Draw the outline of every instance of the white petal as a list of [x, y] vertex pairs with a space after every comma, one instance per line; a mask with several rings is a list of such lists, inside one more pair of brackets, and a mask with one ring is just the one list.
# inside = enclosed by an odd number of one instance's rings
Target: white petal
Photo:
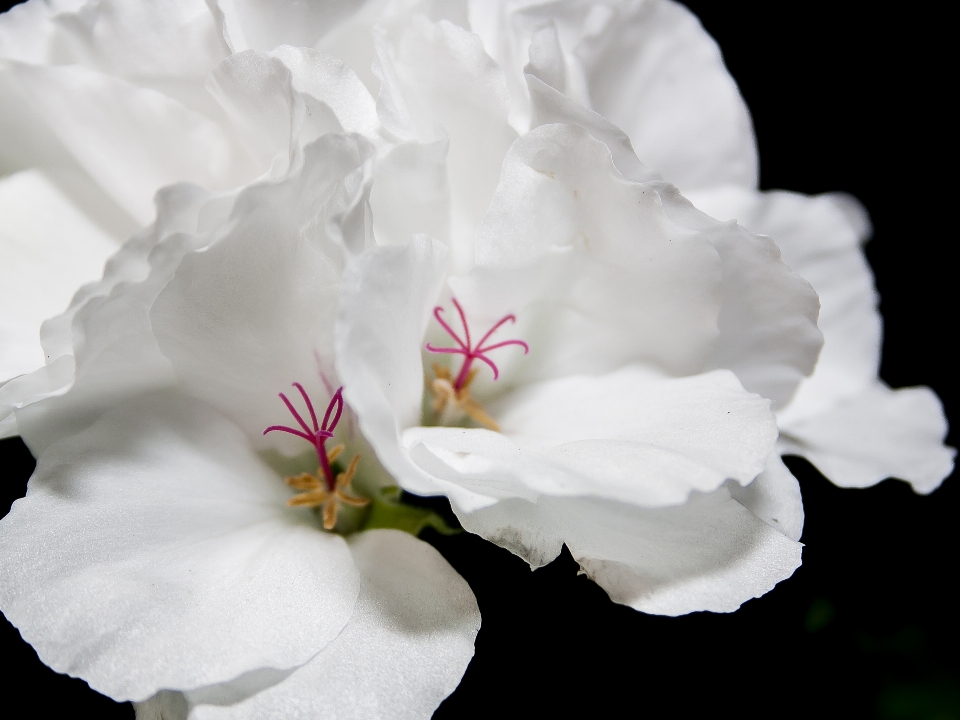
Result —
[[716, 251], [701, 234], [674, 224], [663, 212], [659, 188], [627, 182], [614, 167], [608, 147], [575, 125], [546, 125], [529, 132], [515, 143], [504, 163], [501, 184], [477, 235], [476, 253], [478, 272], [449, 282], [473, 323], [487, 327], [509, 312], [518, 318], [510, 333], [530, 343], [529, 357], [498, 350], [505, 380], [517, 372], [525, 379], [542, 379], [570, 374], [607, 372], [630, 362], [645, 361], [677, 375], [701, 370], [717, 335], [716, 321], [720, 308], [721, 265]]
[[288, 167], [292, 137], [297, 121], [297, 99], [293, 93], [291, 71], [278, 59], [252, 50], [248, 50], [228, 57], [217, 66], [207, 79], [207, 89], [219, 103], [229, 118], [232, 130], [239, 138], [236, 154], [242, 156], [253, 171], [246, 179], [268, 172], [274, 177], [280, 177]]
[[786, 452], [795, 452], [806, 457], [834, 483], [843, 487], [869, 487], [888, 477], [896, 477], [910, 482], [917, 493], [931, 493], [953, 470], [956, 451], [942, 444], [947, 432], [947, 423], [939, 398], [927, 387], [892, 390], [877, 380], [859, 395], [841, 400], [831, 409], [783, 428], [787, 443]]
[[229, 187], [252, 176], [250, 169], [218, 124], [155, 90], [137, 87], [129, 82], [78, 66], [35, 67], [10, 62], [7, 70], [15, 79], [51, 131], [87, 172], [133, 217], [142, 224], [150, 222], [154, 215], [153, 196], [158, 188], [179, 181], [193, 182], [212, 190]]
[[234, 51], [238, 52], [248, 49], [268, 51], [284, 44], [305, 47], [312, 47], [326, 34], [361, 8], [365, 0], [341, 0], [305, 3], [294, 0], [220, 0], [217, 4], [226, 17], [226, 27]]
[[468, 585], [432, 547], [406, 534], [391, 530], [376, 530], [352, 537], [349, 545], [364, 580], [355, 613], [339, 636], [317, 656], [284, 680], [236, 704], [221, 706], [197, 703], [201, 698], [191, 692], [187, 696], [194, 707], [189, 720], [237, 720], [281, 717], [293, 720], [335, 719], [340, 720], [428, 720], [442, 700], [456, 688], [474, 652], [474, 640], [480, 625], [479, 609]]
[[40, 325], [45, 319], [63, 311], [80, 284], [98, 279], [108, 256], [117, 249], [118, 243], [83, 214], [43, 172], [30, 169], [0, 180], [0, 382], [36, 369], [45, 363], [40, 341]]
[[608, 592], [612, 600], [651, 614], [676, 615], [699, 611], [732, 612], [745, 601], [769, 591], [778, 582], [790, 576], [800, 564], [801, 546], [759, 519], [731, 497], [725, 487], [707, 495], [695, 494], [683, 505], [668, 508], [646, 509], [597, 499], [541, 497], [536, 503], [515, 499], [461, 517], [464, 527], [510, 549], [535, 565], [552, 558], [564, 542], [585, 572]]
[[507, 394], [486, 408], [501, 425], [501, 434], [479, 429], [419, 427], [405, 431], [402, 444], [425, 472], [492, 497], [587, 496], [608, 498], [648, 508], [684, 503], [692, 491], [711, 492], [729, 478], [745, 486], [760, 473], [777, 437], [776, 425], [767, 400], [745, 392], [731, 372], [724, 371], [684, 378], [666, 378], [635, 366], [599, 377], [572, 377], [536, 384]]
[[32, 1], [17, 4], [0, 15], [0, 57], [31, 63], [46, 64], [52, 62], [51, 46], [58, 29], [55, 19], [59, 14], [76, 12], [88, 0], [49, 0], [45, 2]]
[[802, 534], [804, 514], [799, 484], [797, 480], [783, 463], [778, 452], [772, 452], [768, 457], [765, 469], [754, 481], [744, 488], [729, 482], [727, 488], [733, 497], [759, 518], [792, 540], [799, 541]]
[[203, 0], [167, 0], [161, 4], [145, 2], [125, 2], [121, 0], [101, 0], [58, 13], [52, 18], [47, 57], [32, 59], [36, 64], [77, 64], [141, 82], [153, 78], [204, 77], [228, 52], [210, 9]]
[[443, 282], [447, 253], [442, 243], [419, 235], [402, 247], [375, 248], [350, 261], [344, 271], [336, 338], [337, 371], [345, 387], [345, 398], [356, 414], [363, 434], [373, 446], [381, 463], [408, 490], [423, 495], [447, 494], [462, 504], [474, 507], [470, 493], [453, 484], [440, 481], [419, 469], [400, 448], [400, 431], [419, 422], [423, 391], [423, 370], [420, 345], [430, 311]]
[[446, 133], [449, 138], [448, 171], [452, 202], [453, 266], [467, 269], [473, 258], [473, 236], [476, 226], [489, 206], [500, 175], [501, 163], [517, 133], [507, 124], [506, 91], [502, 72], [485, 52], [480, 38], [447, 21], [433, 23], [418, 14], [407, 24], [390, 32], [382, 31], [378, 39], [378, 71], [382, 84], [378, 107], [384, 128], [398, 139], [433, 142]]
[[307, 661], [338, 634], [352, 614], [359, 587], [358, 573], [342, 538], [320, 531], [311, 512], [288, 510], [284, 504], [289, 494], [282, 481], [253, 454], [240, 431], [203, 405], [174, 397], [145, 396], [108, 412], [88, 429], [45, 450], [24, 499], [17, 502], [0, 525], [0, 562], [5, 580], [0, 591], [3, 612], [52, 669], [82, 677], [94, 688], [117, 699], [143, 700], [163, 688], [185, 689], [222, 682], [257, 667], [292, 667]]
[[301, 93], [305, 93], [330, 106], [344, 131], [361, 133], [372, 139], [378, 133], [379, 125], [375, 101], [355, 72], [336, 58], [308, 48], [300, 48], [284, 45], [273, 51], [272, 55], [280, 59], [292, 73], [294, 88]]
[[[747, 389], [772, 399], [776, 410], [788, 402], [804, 378], [812, 372], [824, 340], [817, 324], [819, 306], [817, 294], [811, 284], [784, 263], [777, 246], [768, 238], [755, 235], [731, 221], [719, 223], [696, 209], [677, 193], [662, 192], [663, 206], [669, 217], [678, 223], [701, 232], [713, 243], [721, 258], [723, 266], [723, 304], [719, 319], [720, 336], [708, 366], [732, 369]], [[742, 195], [751, 191], [737, 190]]]
[[725, 68], [718, 48], [689, 9], [668, 0], [640, 3], [619, 3], [613, 8], [597, 7], [593, 17], [586, 20], [593, 26], [573, 51], [583, 64], [593, 109], [627, 133], [641, 161], [686, 191], [726, 183], [754, 188], [758, 178], [757, 153], [749, 114], [735, 84]]
[[530, 114], [529, 129], [551, 123], [563, 123], [577, 125], [587, 130], [597, 139], [607, 144], [617, 168], [627, 179], [639, 182], [662, 179], [658, 173], [645, 167], [637, 158], [629, 138], [625, 133], [602, 116], [567, 96], [567, 56], [563, 53], [556, 24], [552, 22], [533, 33], [530, 46], [530, 62], [525, 69], [525, 79], [529, 94]]
[[377, 162], [370, 199], [375, 235], [379, 245], [404, 245], [416, 234], [425, 234], [446, 243], [450, 242], [450, 192], [446, 168], [448, 140], [443, 139], [427, 144], [412, 142], [398, 144]]
[[303, 383], [315, 398], [325, 398], [317, 358], [331, 361], [340, 269], [340, 247], [328, 231], [328, 223], [347, 223], [351, 212], [363, 216], [373, 148], [355, 136], [327, 135], [306, 148], [303, 165], [281, 183], [249, 187], [237, 199], [228, 222], [216, 230], [216, 242], [209, 248], [186, 255], [151, 309], [150, 322], [164, 356], [169, 359], [181, 383], [190, 393], [215, 406], [254, 438], [269, 424], [289, 424], [289, 415], [276, 396], [295, 382]]
[[824, 336], [824, 345], [813, 375], [803, 381], [789, 405], [777, 410], [781, 421], [788, 425], [826, 410], [845, 397], [852, 397], [863, 391], [876, 379], [879, 366], [881, 339], [881, 318], [877, 308], [878, 297], [873, 285], [873, 277], [861, 247], [871, 231], [864, 209], [852, 198], [837, 193], [810, 197], [782, 191], [759, 193], [728, 187], [695, 194], [693, 198], [698, 207], [717, 217], [734, 218], [753, 231], [772, 236], [790, 267], [811, 283], [819, 296], [821, 306], [818, 324]]
[[194, 185], [175, 185], [157, 193], [158, 222], [128, 240], [106, 264], [102, 280], [85, 286], [77, 293], [66, 312], [43, 323], [40, 336], [48, 364], [34, 373], [14, 379], [0, 388], [0, 416], [17, 408], [21, 436], [37, 457], [50, 442], [88, 426], [100, 413], [122, 399], [158, 388], [171, 386], [176, 382], [168, 361], [160, 352], [153, 335], [148, 312], [158, 293], [173, 275], [182, 256], [207, 238], [184, 233], [196, 231], [198, 216], [210, 196]]
[[644, 182], [661, 179], [659, 173], [649, 169], [640, 162], [629, 139], [625, 133], [600, 115], [579, 105], [536, 77], [530, 74], [526, 76], [532, 104], [531, 127], [554, 123], [565, 123], [582, 127], [608, 146], [617, 169], [628, 179], [637, 182]]

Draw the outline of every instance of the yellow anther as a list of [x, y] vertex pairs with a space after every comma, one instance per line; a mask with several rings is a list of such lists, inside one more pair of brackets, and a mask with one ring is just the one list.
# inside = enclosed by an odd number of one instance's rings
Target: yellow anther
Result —
[[345, 447], [345, 445], [341, 443], [327, 451], [328, 462], [331, 463], [341, 454]]
[[[369, 499], [350, 495], [347, 491], [356, 472], [360, 457], [357, 453], [343, 472], [337, 474], [333, 492], [329, 491], [325, 479], [308, 473], [285, 478], [287, 484], [297, 489], [306, 491], [289, 499], [286, 504], [291, 507], [322, 507], [323, 527], [327, 530], [332, 530], [336, 524], [340, 503], [361, 508], [369, 503]], [[327, 457], [332, 461], [343, 451], [344, 447], [342, 444], [331, 449]]]
[[485, 412], [482, 406], [471, 397], [469, 387], [478, 373], [478, 368], [471, 369], [462, 387], [457, 391], [451, 381], [450, 370], [435, 363], [433, 365], [435, 377], [430, 386], [434, 396], [433, 407], [440, 417], [442, 423], [451, 425], [457, 422], [464, 413], [478, 423], [492, 430], [499, 432], [501, 427]]

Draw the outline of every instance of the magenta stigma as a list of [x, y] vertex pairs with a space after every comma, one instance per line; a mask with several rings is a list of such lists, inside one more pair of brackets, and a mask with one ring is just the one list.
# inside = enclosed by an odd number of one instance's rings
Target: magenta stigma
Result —
[[329, 491], [333, 492], [336, 486], [334, 474], [330, 464], [325, 446], [326, 441], [334, 436], [334, 432], [340, 420], [343, 409], [342, 386], [335, 391], [325, 411], [322, 422], [318, 422], [318, 418], [311, 400], [301, 384], [294, 381], [293, 386], [299, 391], [309, 412], [312, 424], [312, 430], [285, 394], [279, 393], [281, 399], [302, 430], [284, 425], [272, 425], [263, 430], [263, 435], [273, 431], [285, 432], [301, 438], [313, 444]]
[[428, 351], [435, 353], [460, 354], [464, 357], [462, 366], [453, 384], [454, 390], [458, 392], [467, 384], [473, 362], [478, 359], [488, 365], [493, 371], [495, 381], [499, 376], [499, 371], [496, 364], [485, 354], [493, 350], [511, 345], [516, 345], [524, 348], [524, 354], [529, 353], [529, 345], [524, 341], [517, 339], [506, 340], [487, 346], [483, 346], [494, 332], [507, 322], [516, 322], [516, 317], [512, 314], [508, 314], [496, 322], [486, 333], [477, 344], [473, 345], [467, 320], [464, 311], [456, 299], [452, 297], [452, 302], [460, 317], [465, 339], [461, 338], [441, 316], [443, 310], [442, 306], [435, 306], [434, 315], [438, 322], [459, 346], [451, 348], [437, 348], [428, 343], [425, 346]]

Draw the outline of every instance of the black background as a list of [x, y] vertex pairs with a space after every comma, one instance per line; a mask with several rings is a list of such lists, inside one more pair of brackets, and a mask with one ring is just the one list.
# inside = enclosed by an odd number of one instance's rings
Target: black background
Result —
[[[958, 546], [955, 524], [960, 489], [952, 479], [929, 497], [916, 496], [905, 483], [889, 480], [869, 490], [842, 490], [831, 485], [803, 460], [788, 463], [801, 482], [806, 512], [804, 563], [793, 577], [731, 615], [697, 614], [675, 619], [646, 616], [610, 602], [599, 588], [581, 576], [569, 554], [533, 574], [520, 560], [471, 536], [426, 536], [471, 584], [484, 617], [473, 660], [459, 688], [437, 711], [435, 718], [542, 717], [797, 717], [960, 718], [960, 629], [953, 586]], [[877, 279], [886, 324], [882, 376], [893, 387], [927, 384], [939, 392], [949, 415], [957, 413], [953, 244], [956, 230], [946, 225], [953, 187], [940, 181], [941, 166], [953, 160], [946, 142], [948, 83], [944, 74], [947, 22], [928, 6], [882, 12], [876, 3], [703, 2], [687, 2], [718, 42], [752, 112], [759, 141], [763, 187], [815, 193], [842, 189], [857, 196], [869, 209], [877, 232], [867, 251]], [[132, 718], [132, 710], [96, 694], [81, 681], [52, 673], [4, 620], [0, 632], [0, 700], [4, 713], [24, 700], [33, 705], [30, 717]], [[1, 509], [23, 494], [34, 461], [19, 439], [0, 441]]]

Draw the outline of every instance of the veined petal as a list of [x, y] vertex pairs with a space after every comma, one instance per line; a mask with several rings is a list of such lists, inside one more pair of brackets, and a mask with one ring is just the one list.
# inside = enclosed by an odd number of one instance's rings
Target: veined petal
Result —
[[248, 697], [217, 696], [208, 690], [185, 694], [190, 707], [189, 720], [237, 720], [281, 717], [293, 720], [427, 720], [446, 696], [455, 689], [472, 656], [481, 615], [469, 586], [433, 548], [407, 534], [391, 530], [374, 530], [350, 538], [350, 548], [363, 580], [356, 610], [339, 636], [308, 663], [274, 685], [261, 689], [251, 677]]
[[5, 579], [0, 592], [3, 612], [53, 669], [84, 678], [94, 688], [117, 699], [143, 700], [164, 688], [188, 689], [225, 681], [258, 667], [291, 668], [307, 661], [336, 637], [352, 615], [360, 580], [346, 543], [338, 536], [319, 531], [310, 512], [286, 509], [287, 492], [278, 477], [253, 454], [243, 433], [206, 406], [174, 395], [144, 396], [110, 410], [93, 426], [46, 449], [25, 496], [0, 523], [0, 565]]
[[783, 452], [804, 455], [834, 483], [842, 487], [869, 487], [891, 476], [911, 482], [915, 492], [929, 494], [953, 471], [956, 450], [943, 444], [947, 431], [947, 423], [940, 400], [932, 390], [923, 387], [892, 390], [880, 381], [876, 381], [858, 395], [841, 400], [828, 410], [811, 417], [782, 425], [784, 436]]

